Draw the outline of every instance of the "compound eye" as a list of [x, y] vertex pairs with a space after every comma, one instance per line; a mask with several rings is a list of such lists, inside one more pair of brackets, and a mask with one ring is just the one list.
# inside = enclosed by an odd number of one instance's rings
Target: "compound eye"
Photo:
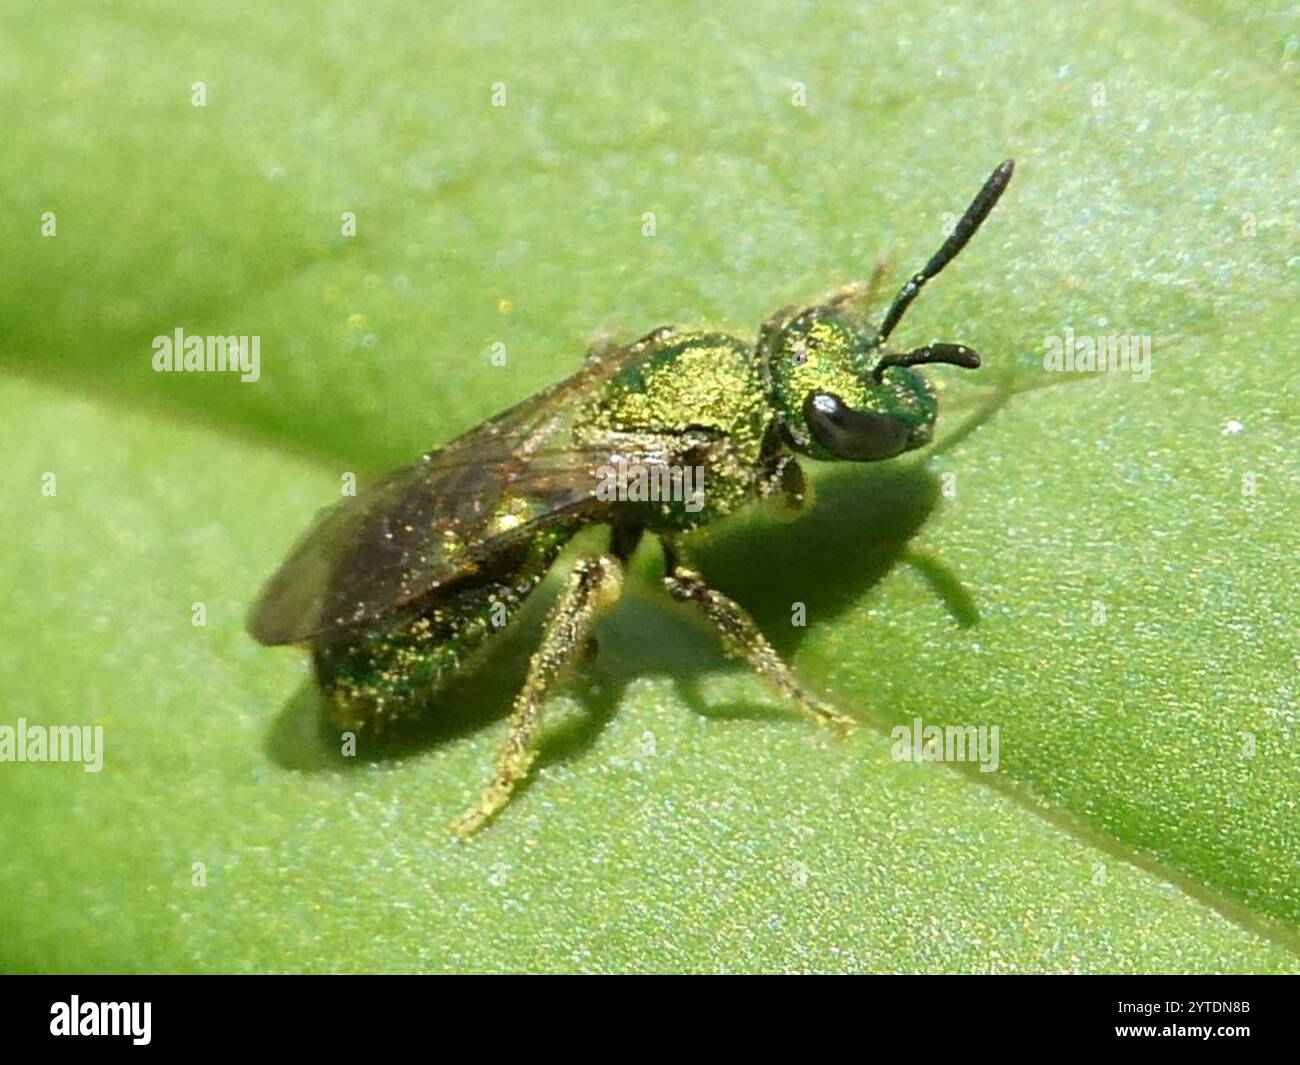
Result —
[[896, 456], [905, 450], [909, 432], [908, 426], [898, 418], [889, 415], [857, 410], [846, 405], [839, 396], [832, 393], [815, 391], [808, 394], [802, 408], [804, 419], [815, 439], [838, 458], [853, 461], [876, 461]]

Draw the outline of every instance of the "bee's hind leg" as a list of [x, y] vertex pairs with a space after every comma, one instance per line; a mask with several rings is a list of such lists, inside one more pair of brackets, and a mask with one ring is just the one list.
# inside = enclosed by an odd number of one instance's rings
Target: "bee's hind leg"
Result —
[[564, 670], [580, 655], [586, 645], [592, 623], [600, 609], [616, 601], [621, 591], [622, 567], [610, 554], [581, 558], [573, 567], [565, 588], [546, 621], [541, 643], [531, 659], [525, 682], [515, 701], [506, 744], [497, 761], [494, 776], [478, 803], [458, 818], [453, 829], [462, 840], [474, 834], [506, 805], [514, 788], [526, 776], [536, 756], [533, 743], [545, 701]]
[[764, 636], [750, 615], [739, 604], [707, 585], [698, 573], [681, 565], [675, 546], [665, 540], [664, 545], [667, 568], [663, 583], [675, 600], [695, 604], [714, 624], [720, 632], [726, 652], [731, 656], [743, 659], [766, 681], [823, 724], [834, 724], [846, 735], [856, 723], [807, 691]]

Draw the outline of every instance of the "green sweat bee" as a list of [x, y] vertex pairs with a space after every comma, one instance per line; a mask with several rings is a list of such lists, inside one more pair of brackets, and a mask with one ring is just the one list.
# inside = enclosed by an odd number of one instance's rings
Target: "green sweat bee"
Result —
[[[936, 394], [915, 366], [938, 363], [977, 369], [980, 356], [960, 343], [932, 343], [904, 352], [885, 352], [884, 345], [921, 289], [961, 251], [990, 213], [1010, 181], [1015, 163], [1008, 159], [994, 170], [937, 253], [905, 283], [874, 330], [861, 313], [880, 280], [845, 287], [814, 306], [781, 309], [761, 326], [756, 346], [719, 333], [660, 327], [628, 346], [593, 348], [580, 371], [321, 513], [265, 587], [250, 615], [249, 633], [263, 644], [308, 644], [324, 699], [344, 729], [376, 728], [422, 707], [542, 581], [568, 540], [588, 525], [608, 528], [607, 548], [576, 561], [552, 610], [513, 709], [508, 736], [484, 795], [454, 826], [464, 838], [497, 814], [531, 766], [542, 708], [567, 666], [588, 646], [595, 615], [619, 597], [624, 566], [647, 531], [660, 538], [667, 566], [663, 582], [673, 599], [696, 605], [719, 630], [726, 649], [821, 722], [847, 729], [852, 721], [804, 689], [740, 605], [710, 587], [687, 563], [681, 536], [759, 499], [776, 495], [801, 503], [804, 483], [797, 457], [864, 462], [888, 459], [930, 442], [937, 413]], [[611, 471], [633, 471], [661, 491], [608, 492]]]

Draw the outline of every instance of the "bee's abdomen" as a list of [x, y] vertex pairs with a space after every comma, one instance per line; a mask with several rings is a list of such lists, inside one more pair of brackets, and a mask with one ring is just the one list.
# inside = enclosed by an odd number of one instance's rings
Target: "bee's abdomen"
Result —
[[544, 577], [561, 544], [547, 543], [508, 573], [446, 589], [416, 615], [357, 629], [312, 646], [317, 677], [328, 707], [342, 728], [380, 728], [393, 720], [426, 710], [430, 699], [494, 633], [501, 631]]

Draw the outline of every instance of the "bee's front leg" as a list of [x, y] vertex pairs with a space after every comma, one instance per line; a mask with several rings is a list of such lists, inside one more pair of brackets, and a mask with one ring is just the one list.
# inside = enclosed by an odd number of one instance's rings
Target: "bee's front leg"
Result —
[[533, 743], [544, 703], [562, 673], [586, 647], [591, 625], [600, 609], [617, 601], [621, 590], [622, 568], [618, 560], [608, 554], [579, 559], [572, 569], [565, 588], [547, 620], [540, 646], [531, 658], [525, 682], [515, 701], [505, 747], [498, 759], [494, 777], [477, 804], [458, 819], [453, 829], [463, 839], [474, 834], [505, 806], [515, 786], [526, 776], [536, 756]]
[[891, 262], [882, 256], [877, 262], [869, 279], [865, 282], [855, 282], [843, 286], [825, 299], [824, 306], [835, 309], [856, 304], [860, 306], [870, 303], [880, 291], [880, 286], [887, 277], [891, 269]]
[[813, 499], [812, 485], [807, 481], [795, 455], [784, 454], [779, 456], [767, 463], [761, 475], [758, 493], [760, 498], [775, 497], [779, 499], [787, 516], [796, 517], [811, 508]]
[[675, 600], [696, 604], [720, 631], [728, 655], [744, 659], [762, 678], [824, 724], [834, 724], [846, 735], [856, 723], [807, 691], [764, 636], [748, 612], [730, 598], [708, 586], [698, 573], [681, 565], [675, 545], [665, 541], [664, 547], [668, 570], [663, 582]]
[[874, 300], [892, 267], [888, 259], [881, 257], [877, 262], [869, 279], [864, 282], [855, 282], [844, 285], [829, 294], [811, 308], [804, 308], [797, 304], [784, 307], [772, 315], [759, 327], [759, 353], [768, 349], [782, 330], [792, 319], [806, 310], [816, 308], [833, 311], [845, 308], [863, 307]]

